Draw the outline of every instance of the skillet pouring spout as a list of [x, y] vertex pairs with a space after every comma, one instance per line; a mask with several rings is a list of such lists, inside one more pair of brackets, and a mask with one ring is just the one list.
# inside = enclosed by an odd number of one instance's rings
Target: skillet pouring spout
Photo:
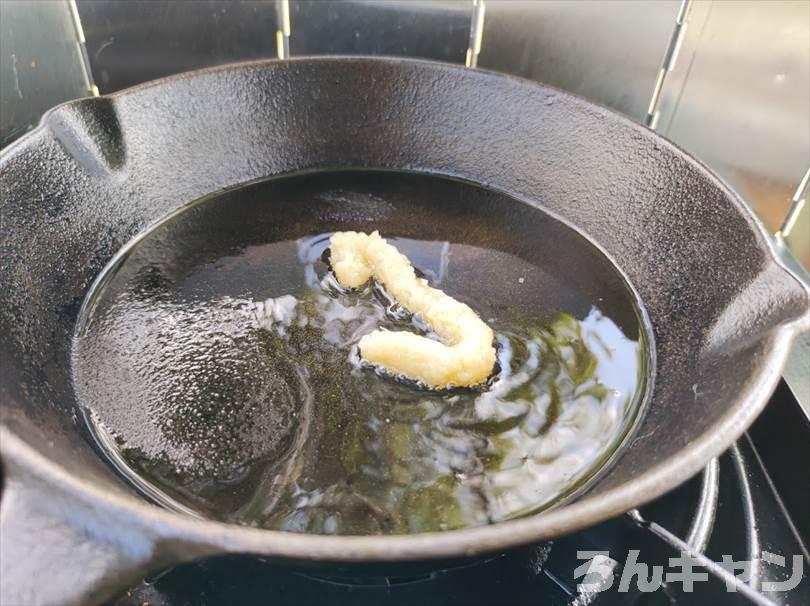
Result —
[[788, 331], [797, 335], [810, 329], [810, 315], [808, 315], [808, 300], [810, 300], [810, 286], [802, 278], [775, 261], [745, 287], [727, 307], [710, 330], [706, 342], [706, 355], [727, 354], [750, 346], [763, 338], [778, 326], [785, 326]]
[[[128, 582], [173, 563], [225, 553], [257, 554], [295, 564], [420, 562], [439, 567], [438, 561], [498, 552], [572, 532], [641, 506], [690, 478], [735, 441], [763, 409], [777, 383], [793, 337], [807, 325], [808, 288], [779, 263], [766, 233], [739, 197], [701, 163], [659, 135], [614, 112], [548, 86], [503, 75], [426, 61], [386, 58], [329, 57], [239, 64], [176, 76], [100, 98], [75, 101], [52, 110], [35, 129], [0, 153], [0, 462], [4, 471], [0, 515], [0, 603], [79, 604], [106, 600]], [[650, 350], [649, 381], [638, 422], [584, 494], [540, 514], [482, 527], [423, 534], [382, 536], [325, 536], [264, 530], [185, 516], [149, 504], [113, 471], [89, 435], [72, 378], [74, 337], [82, 306], [97, 277], [127, 244], [197, 199], [273, 177], [337, 170], [418, 173], [471, 183], [545, 212], [594, 244], [618, 270], [640, 302]], [[352, 207], [346, 230], [373, 231], [361, 208]]]

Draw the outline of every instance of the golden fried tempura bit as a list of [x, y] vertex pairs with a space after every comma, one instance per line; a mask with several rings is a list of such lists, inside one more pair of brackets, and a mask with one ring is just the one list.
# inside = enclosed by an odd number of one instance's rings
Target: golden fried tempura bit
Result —
[[417, 278], [409, 260], [375, 231], [371, 235], [355, 232], [337, 232], [331, 238], [330, 261], [338, 282], [345, 288], [357, 288], [374, 276], [399, 303], [413, 314], [418, 314], [447, 344], [406, 332], [377, 330], [362, 337], [359, 343], [360, 356], [370, 363], [381, 367], [393, 374], [400, 374], [434, 387], [459, 386], [472, 386], [483, 382], [491, 375], [496, 359], [492, 331], [469, 306], [428, 285], [426, 280]]

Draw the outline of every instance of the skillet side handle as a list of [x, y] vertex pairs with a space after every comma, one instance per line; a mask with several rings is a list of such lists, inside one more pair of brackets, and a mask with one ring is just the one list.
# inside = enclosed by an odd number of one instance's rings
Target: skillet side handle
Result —
[[125, 520], [115, 518], [67, 494], [30, 473], [7, 456], [3, 460], [3, 490], [0, 496], [0, 606], [38, 606], [98, 604], [135, 583], [147, 573], [165, 565], [156, 556], [157, 539]]

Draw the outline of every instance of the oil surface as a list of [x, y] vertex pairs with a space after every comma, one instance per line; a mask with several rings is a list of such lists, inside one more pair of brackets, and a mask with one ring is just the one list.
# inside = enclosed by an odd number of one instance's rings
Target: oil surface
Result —
[[[87, 301], [74, 346], [74, 383], [91, 430], [117, 470], [152, 500], [191, 515], [268, 528], [317, 533], [360, 534], [432, 531], [487, 524], [541, 510], [574, 493], [592, 477], [621, 441], [637, 413], [644, 390], [648, 353], [636, 303], [623, 279], [602, 254], [578, 234], [538, 210], [491, 191], [451, 180], [396, 173], [336, 173], [298, 176], [260, 182], [198, 202], [161, 223], [130, 246], [107, 271]], [[486, 388], [433, 392], [380, 375], [360, 366], [355, 345], [361, 336], [380, 326], [430, 335], [429, 328], [397, 305], [374, 282], [352, 293], [339, 288], [323, 258], [332, 231], [379, 229], [433, 285], [474, 308], [496, 333], [499, 367]]]

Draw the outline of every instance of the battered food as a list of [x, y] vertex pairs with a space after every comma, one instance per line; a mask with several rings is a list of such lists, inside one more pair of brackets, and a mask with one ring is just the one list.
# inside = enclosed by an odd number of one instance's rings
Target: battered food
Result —
[[349, 231], [335, 233], [331, 238], [330, 262], [338, 282], [345, 288], [357, 288], [373, 277], [408, 311], [421, 317], [443, 342], [408, 332], [377, 330], [362, 337], [358, 344], [361, 357], [369, 363], [395, 375], [400, 375], [434, 388], [457, 386], [472, 386], [485, 382], [492, 372], [496, 361], [496, 352], [493, 346], [494, 333], [470, 307], [454, 299], [438, 289], [430, 287], [425, 279], [418, 278], [409, 260], [375, 231], [370, 234]]

